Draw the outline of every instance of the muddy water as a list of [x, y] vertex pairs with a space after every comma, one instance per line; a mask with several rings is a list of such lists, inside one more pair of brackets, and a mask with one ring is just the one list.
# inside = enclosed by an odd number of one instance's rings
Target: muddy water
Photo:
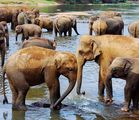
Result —
[[[125, 83], [125, 81], [118, 79], [113, 79], [114, 103], [110, 106], [106, 105], [98, 101], [97, 95], [98, 89], [97, 90], [98, 82], [98, 72], [99, 66], [92, 61], [86, 63], [84, 67], [83, 76], [83, 82], [82, 89], [86, 92], [85, 96], [80, 96], [76, 95], [75, 88], [71, 93], [62, 103], [68, 105], [62, 109], [58, 111], [52, 111], [48, 108], [36, 107], [30, 105], [37, 101], [47, 101], [49, 98], [49, 93], [46, 85], [44, 84], [31, 88], [27, 96], [26, 103], [28, 106], [28, 110], [24, 112], [25, 111], [13, 111], [11, 108], [11, 104], [2, 105], [2, 101], [3, 97], [0, 93], [0, 120], [56, 120], [138, 120], [139, 118], [138, 113], [131, 113], [133, 112], [125, 113], [121, 112], [120, 109], [123, 104], [124, 95], [123, 91]], [[110, 5], [106, 6], [99, 6], [95, 5], [96, 6], [53, 6], [44, 8], [40, 8], [42, 12], [48, 12], [52, 14], [57, 11], [80, 11], [84, 10], [91, 15], [96, 13], [107, 9], [119, 11], [121, 12], [125, 23], [124, 35], [128, 35], [127, 29], [127, 25], [131, 22], [135, 20], [139, 19], [139, 10], [138, 6], [111, 6]], [[81, 35], [77, 36], [73, 31], [72, 37], [56, 37], [57, 45], [57, 50], [64, 51], [69, 51], [75, 53], [78, 45], [80, 36], [84, 34], [88, 34], [88, 17], [84, 16], [82, 19], [78, 18], [78, 30]], [[18, 41], [19, 42], [15, 43], [15, 32], [10, 30], [10, 26], [9, 24], [10, 38], [10, 46], [7, 52], [6, 58], [19, 49], [21, 44], [21, 37], [20, 35]], [[60, 78], [61, 90], [61, 94], [65, 90], [68, 84], [68, 80], [62, 76]], [[54, 34], [47, 33], [43, 28], [43, 33], [42, 37], [51, 38], [49, 39], [54, 39]], [[8, 81], [7, 84], [7, 95], [10, 103], [11, 103], [11, 92], [9, 88]]]

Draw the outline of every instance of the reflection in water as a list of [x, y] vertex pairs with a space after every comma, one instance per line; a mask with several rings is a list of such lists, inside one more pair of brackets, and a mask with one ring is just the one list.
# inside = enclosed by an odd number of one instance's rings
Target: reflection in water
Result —
[[[103, 119], [110, 120], [119, 120], [117, 119], [124, 120], [128, 120], [132, 119], [133, 120], [137, 118], [138, 118], [138, 113], [136, 116], [132, 113], [124, 114], [126, 113], [121, 113], [120, 109], [122, 104], [123, 104], [123, 90], [124, 82], [117, 79], [113, 80], [114, 102], [114, 104], [110, 106], [106, 106], [98, 101], [97, 97], [98, 73], [99, 66], [95, 63], [92, 60], [91, 62], [87, 62], [85, 66], [84, 65], [83, 82], [82, 90], [86, 90], [86, 95], [84, 96], [77, 96], [75, 90], [62, 102], [65, 103], [69, 106], [64, 108], [59, 111], [52, 111], [48, 108], [41, 108], [35, 107], [29, 108], [26, 112], [24, 111], [11, 111], [11, 104], [6, 105], [1, 105], [0, 103], [0, 120], [4, 119], [5, 120], [39, 120], [37, 119], [46, 120], [101, 120], [105, 120]], [[58, 9], [62, 11], [80, 11], [85, 10], [90, 14], [92, 15], [104, 10], [117, 10], [121, 12], [122, 13], [125, 25], [124, 30], [124, 35], [128, 35], [127, 26], [129, 23], [139, 18], [138, 10], [139, 11], [138, 7], [132, 6], [116, 6], [116, 7], [108, 5], [107, 7], [106, 5], [99, 7], [101, 6], [95, 5], [87, 5], [89, 6], [81, 5], [82, 6], [76, 5], [72, 5], [68, 6], [53, 6], [49, 7], [41, 8], [42, 12], [50, 12], [52, 13], [58, 10]], [[56, 50], [63, 51], [69, 51], [73, 53], [75, 53], [77, 48], [80, 37], [80, 34], [78, 37], [74, 31], [73, 32], [71, 37], [65, 36], [67, 37], [57, 37], [55, 38], [54, 34], [47, 33], [46, 30], [42, 30], [44, 31], [42, 35], [42, 37], [52, 39], [56, 38], [57, 46]], [[49, 92], [45, 84], [44, 85], [36, 86], [29, 90], [26, 101], [27, 105], [44, 98], [49, 99]], [[18, 41], [18, 44], [15, 44], [15, 32], [9, 29], [10, 33], [10, 46], [8, 52], [7, 50], [6, 58], [19, 49], [21, 44], [21, 40]], [[89, 30], [88, 31], [88, 18], [84, 18], [84, 19], [77, 23], [78, 30], [81, 35], [86, 34], [88, 34]], [[68, 80], [64, 77], [60, 77], [61, 93], [64, 91], [68, 84]], [[6, 82], [7, 90], [7, 95], [10, 102], [11, 103], [11, 91], [10, 93], [8, 82]], [[0, 92], [0, 102], [2, 103], [3, 96]], [[0, 78], [0, 91], [2, 92], [1, 82], [2, 80], [0, 76]], [[85, 19], [87, 22], [81, 22]], [[19, 36], [19, 39], [21, 39], [21, 36]], [[126, 117], [129, 116], [131, 117]]]
[[12, 110], [12, 120], [25, 120], [25, 113], [27, 112], [23, 111], [20, 111]]

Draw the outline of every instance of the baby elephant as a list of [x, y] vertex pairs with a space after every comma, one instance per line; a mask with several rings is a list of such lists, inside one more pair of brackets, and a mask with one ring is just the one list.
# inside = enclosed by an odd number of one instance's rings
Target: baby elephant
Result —
[[[14, 108], [20, 110], [26, 110], [25, 102], [25, 98], [28, 91], [31, 86], [33, 86], [41, 84], [45, 82], [47, 84], [50, 94], [50, 107], [54, 109], [58, 109], [61, 107], [61, 103], [64, 98], [71, 92], [75, 85], [77, 77], [77, 64], [76, 57], [74, 54], [67, 52], [62, 52], [35, 46], [34, 46], [26, 48], [22, 49], [21, 49], [8, 58], [3, 70], [3, 81], [5, 81], [5, 77], [4, 79], [5, 73], [6, 73], [10, 86], [12, 93], [12, 108]], [[64, 92], [62, 96], [60, 94], [60, 89], [59, 76], [63, 75], [68, 78], [69, 84], [69, 85], [65, 92]], [[4, 94], [4, 104], [6, 101], [6, 95]], [[5, 88], [4, 90], [3, 94], [4, 92], [5, 94]]]
[[42, 31], [40, 27], [40, 26], [33, 24], [22, 24], [24, 25], [20, 25], [16, 26], [15, 30], [16, 34], [16, 40], [17, 42], [17, 38], [19, 34], [22, 34], [22, 40], [23, 42], [26, 38], [26, 40], [29, 39], [29, 36], [40, 37], [42, 33]]
[[136, 109], [138, 109], [139, 92], [139, 58], [128, 58], [116, 57], [118, 58], [114, 59], [112, 63], [109, 67], [108, 75], [107, 76], [106, 85], [107, 97], [106, 102], [108, 102], [112, 101], [112, 88], [110, 87], [111, 81], [109, 80], [113, 77], [116, 78], [120, 78], [126, 80], [126, 84], [124, 90], [125, 101], [124, 106], [124, 107], [120, 109], [123, 111], [127, 111], [125, 112], [129, 111], [129, 109], [131, 101], [132, 99], [133, 104], [133, 108]]
[[53, 41], [45, 38], [35, 37], [28, 40], [25, 40], [22, 45], [22, 48], [33, 46], [37, 46], [51, 49], [55, 50], [56, 48], [56, 42], [54, 39]]

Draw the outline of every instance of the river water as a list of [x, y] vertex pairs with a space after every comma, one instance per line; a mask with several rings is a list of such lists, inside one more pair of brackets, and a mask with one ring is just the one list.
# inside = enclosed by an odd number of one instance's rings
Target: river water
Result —
[[[77, 96], [75, 89], [69, 95], [62, 103], [67, 105], [67, 106], [58, 111], [52, 111], [48, 108], [38, 107], [32, 106], [32, 103], [39, 101], [43, 102], [49, 100], [49, 93], [46, 85], [44, 84], [33, 87], [29, 90], [26, 100], [26, 103], [28, 107], [28, 111], [13, 111], [11, 107], [11, 92], [9, 87], [8, 82], [6, 82], [7, 86], [7, 93], [8, 99], [10, 104], [3, 105], [2, 102], [3, 96], [4, 95], [0, 94], [0, 120], [139, 120], [139, 116], [138, 112], [135, 113], [131, 112], [125, 113], [120, 111], [121, 106], [122, 107], [124, 99], [124, 89], [125, 81], [118, 79], [113, 79], [113, 83], [114, 101], [112, 105], [106, 105], [103, 103], [98, 101], [98, 86], [98, 71], [99, 67], [94, 61], [90, 61], [85, 64], [83, 74], [83, 79], [82, 90], [85, 90], [86, 94], [81, 96]], [[69, 51], [75, 53], [79, 42], [80, 36], [84, 34], [88, 34], [89, 30], [88, 29], [88, 17], [99, 12], [107, 10], [112, 10], [121, 12], [125, 24], [124, 31], [124, 35], [128, 35], [127, 26], [129, 23], [139, 19], [139, 5], [122, 5], [121, 4], [117, 5], [67, 5], [40, 7], [41, 12], [46, 12], [53, 15], [57, 12], [82, 11], [86, 12], [90, 15], [77, 17], [77, 22], [78, 32], [81, 34], [77, 36], [74, 31], [72, 37], [54, 37], [54, 34], [47, 33], [43, 28], [42, 38], [43, 37], [51, 39], [56, 39], [57, 45], [56, 50], [63, 51]], [[7, 49], [6, 59], [13, 53], [19, 49], [21, 44], [21, 37], [20, 35], [18, 41], [19, 42], [15, 43], [15, 32], [10, 29], [10, 25], [9, 23], [10, 41], [10, 46], [8, 50]], [[65, 90], [68, 85], [68, 81], [66, 77], [60, 76], [61, 94]]]

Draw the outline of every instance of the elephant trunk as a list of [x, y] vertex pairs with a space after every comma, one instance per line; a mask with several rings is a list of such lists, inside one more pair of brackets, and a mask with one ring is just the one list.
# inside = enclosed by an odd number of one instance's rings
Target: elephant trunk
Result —
[[78, 31], [77, 30], [77, 25], [76, 23], [73, 27], [75, 32], [76, 32], [77, 35], [79, 35]]
[[68, 88], [67, 89], [63, 94], [55, 103], [55, 104], [51, 107], [56, 108], [56, 106], [60, 104], [65, 97], [71, 92], [75, 85], [76, 81], [76, 79], [72, 80], [68, 80], [70, 81], [69, 84]]
[[17, 42], [18, 34], [18, 33], [16, 33], [16, 40]]
[[84, 63], [85, 65], [85, 61], [82, 57], [81, 59], [77, 57], [78, 68], [77, 77], [77, 87], [76, 91], [78, 95], [81, 94], [85, 94], [85, 92], [83, 92], [81, 93], [82, 77], [83, 67]]

